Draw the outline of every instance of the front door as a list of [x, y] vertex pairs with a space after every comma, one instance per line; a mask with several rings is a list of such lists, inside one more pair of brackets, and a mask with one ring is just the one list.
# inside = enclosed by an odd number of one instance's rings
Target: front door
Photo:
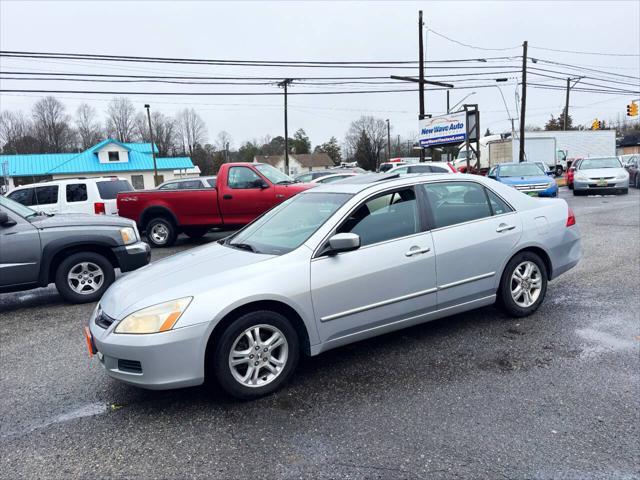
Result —
[[226, 224], [247, 224], [273, 206], [275, 202], [275, 188], [267, 182], [251, 168], [242, 166], [229, 167], [227, 185], [219, 194], [219, 201], [221, 213]]
[[428, 198], [434, 227], [432, 231], [438, 276], [438, 310], [496, 294], [496, 286], [506, 259], [518, 240], [522, 232], [522, 227], [520, 219], [510, 206], [492, 191], [475, 182], [469, 181], [425, 183], [417, 188], [424, 188]]
[[0, 226], [0, 286], [13, 285], [36, 282], [39, 275], [41, 252], [39, 232], [32, 224], [10, 210], [0, 207], [0, 211], [6, 212], [11, 222]]
[[360, 235], [361, 245], [359, 249], [334, 255], [319, 256], [311, 261], [311, 286], [314, 309], [322, 343], [369, 329], [373, 329], [422, 315], [436, 308], [436, 284], [434, 250], [431, 234], [422, 230], [415, 193], [411, 187], [398, 191], [377, 195], [358, 206], [337, 229], [337, 233], [350, 232]]

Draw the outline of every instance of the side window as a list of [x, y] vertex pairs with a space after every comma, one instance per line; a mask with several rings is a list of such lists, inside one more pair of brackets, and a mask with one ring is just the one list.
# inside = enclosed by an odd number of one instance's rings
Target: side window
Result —
[[24, 188], [26, 189], [16, 190], [12, 192], [7, 197], [25, 206], [31, 206], [34, 204], [33, 200], [33, 196], [34, 188]]
[[189, 181], [185, 181], [179, 182], [179, 186], [178, 189], [201, 189], [203, 188], [202, 184], [200, 180], [187, 180]]
[[88, 199], [87, 192], [87, 186], [84, 182], [79, 184], [66, 184], [66, 200], [68, 203], [85, 201]]
[[310, 181], [314, 178], [313, 175], [314, 174], [307, 174], [297, 177], [297, 180], [300, 182], [305, 183]]
[[180, 182], [171, 182], [173, 183], [169, 183], [158, 188], [161, 190], [174, 190], [178, 189], [179, 183]]
[[408, 172], [409, 167], [401, 167], [403, 168], [399, 168], [393, 172], [393, 173], [401, 175], [407, 174]]
[[58, 202], [58, 185], [52, 185], [50, 186], [36, 187], [36, 204], [39, 205], [54, 204]]
[[428, 198], [436, 229], [492, 216], [491, 210], [484, 191], [484, 187], [474, 182], [444, 182], [421, 185]]
[[452, 173], [447, 168], [439, 166], [433, 165], [430, 166], [430, 171], [434, 173]]
[[210, 187], [216, 187], [216, 178], [210, 178], [206, 180], [206, 181]]
[[232, 167], [229, 169], [228, 180], [228, 187], [235, 189], [247, 189], [258, 188], [258, 182], [262, 183], [262, 178], [249, 168], [245, 167]]
[[144, 183], [144, 176], [142, 175], [133, 175], [131, 176], [131, 180], [133, 187], [137, 190], [141, 190], [145, 188]]
[[418, 233], [419, 229], [416, 197], [413, 189], [407, 189], [379, 196], [367, 201], [354, 211], [338, 230], [339, 233], [348, 232], [360, 235], [362, 246], [390, 240]]
[[487, 187], [486, 191], [489, 198], [489, 202], [490, 202], [493, 215], [499, 215], [507, 213], [513, 211], [511, 207]]
[[497, 167], [493, 166], [489, 171], [487, 175], [488, 177], [492, 177], [496, 176], [497, 171]]

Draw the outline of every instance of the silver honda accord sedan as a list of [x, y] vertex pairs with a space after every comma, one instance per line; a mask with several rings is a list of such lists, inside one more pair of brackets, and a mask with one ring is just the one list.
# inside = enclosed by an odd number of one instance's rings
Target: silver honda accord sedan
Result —
[[300, 354], [317, 355], [330, 349], [381, 334], [498, 302], [509, 315], [523, 318], [536, 310], [544, 299], [548, 282], [577, 264], [581, 255], [580, 236], [573, 213], [564, 200], [531, 198], [506, 185], [479, 176], [439, 174], [388, 178], [368, 174], [302, 192], [271, 210], [245, 228], [224, 240], [177, 254], [126, 275], [110, 287], [91, 316], [85, 332], [88, 349], [97, 355], [110, 377], [145, 388], [160, 389], [193, 386], [212, 378], [228, 393], [242, 399], [256, 398], [278, 389], [292, 375]]

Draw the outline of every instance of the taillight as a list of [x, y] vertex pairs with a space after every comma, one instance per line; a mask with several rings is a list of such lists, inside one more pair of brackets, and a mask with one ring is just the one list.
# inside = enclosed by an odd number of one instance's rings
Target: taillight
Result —
[[569, 206], [568, 211], [568, 215], [566, 225], [567, 227], [572, 226], [576, 224], [576, 220], [575, 215], [572, 209]]
[[97, 214], [106, 214], [105, 203], [101, 202], [95, 202], [94, 205], [94, 213]]

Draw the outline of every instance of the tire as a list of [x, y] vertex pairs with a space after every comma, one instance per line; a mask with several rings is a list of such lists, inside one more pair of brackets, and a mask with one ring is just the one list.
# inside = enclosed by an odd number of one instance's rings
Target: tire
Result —
[[[546, 294], [548, 279], [546, 268], [541, 258], [536, 253], [526, 251], [517, 254], [509, 261], [504, 271], [502, 276], [498, 293], [499, 301], [502, 307], [508, 315], [518, 318], [528, 316], [537, 310], [543, 301]], [[512, 291], [516, 290], [518, 286], [518, 280], [516, 280], [516, 270], [520, 272], [520, 276], [525, 275], [524, 279], [519, 282], [525, 282], [525, 292], [520, 295], [512, 294]], [[525, 269], [530, 265], [535, 265], [535, 270], [532, 266], [530, 277], [526, 277], [527, 270]], [[530, 298], [526, 297], [528, 291]], [[537, 289], [533, 287], [539, 285]]]
[[566, 186], [570, 189], [568, 190], [573, 190], [574, 188], [573, 183], [570, 183]]
[[107, 289], [115, 281], [115, 271], [109, 260], [102, 255], [92, 252], [81, 252], [70, 255], [61, 262], [56, 271], [55, 282], [57, 289], [64, 299], [72, 303], [87, 303], [99, 300]]
[[629, 190], [628, 188], [623, 188], [625, 189], [620, 189], [620, 194], [624, 195], [628, 194]]
[[175, 226], [172, 221], [166, 219], [161, 217], [156, 217], [148, 222], [145, 229], [147, 239], [151, 246], [161, 248], [172, 246], [174, 244], [177, 237], [177, 231]]
[[640, 189], [640, 174], [636, 174], [635, 181], [635, 187], [636, 189]]
[[563, 175], [564, 171], [563, 167], [561, 165], [557, 165], [555, 171], [557, 177], [558, 175], [558, 177]]
[[574, 189], [572, 189], [573, 191], [573, 195], [575, 196], [579, 196], [583, 193], [582, 192]]
[[[289, 378], [295, 369], [299, 358], [299, 340], [296, 331], [289, 321], [282, 315], [276, 312], [265, 310], [246, 313], [230, 324], [222, 334], [216, 344], [209, 367], [222, 389], [233, 397], [244, 400], [250, 400], [270, 394], [280, 388]], [[257, 355], [265, 355], [265, 343], [275, 333], [279, 333], [285, 342], [268, 353], [268, 361]], [[249, 351], [253, 353], [236, 357], [247, 362], [238, 363], [235, 369], [230, 365], [230, 357], [232, 350]], [[246, 332], [258, 326], [260, 330], [260, 345], [251, 344]], [[276, 360], [284, 362], [273, 378], [269, 379], [267, 375], [274, 375], [266, 366], [277, 369]], [[255, 369], [255, 363], [258, 363], [257, 377], [251, 374], [250, 369]], [[251, 382], [267, 382], [262, 385], [248, 386]], [[242, 377], [248, 375], [246, 383], [241, 382]], [[255, 340], [255, 331], [252, 331], [252, 339]], [[253, 350], [259, 346], [259, 350]]]
[[193, 239], [197, 239], [201, 238], [207, 234], [208, 233], [208, 229], [204, 228], [200, 229], [193, 229], [185, 230], [184, 232], [189, 238]]

